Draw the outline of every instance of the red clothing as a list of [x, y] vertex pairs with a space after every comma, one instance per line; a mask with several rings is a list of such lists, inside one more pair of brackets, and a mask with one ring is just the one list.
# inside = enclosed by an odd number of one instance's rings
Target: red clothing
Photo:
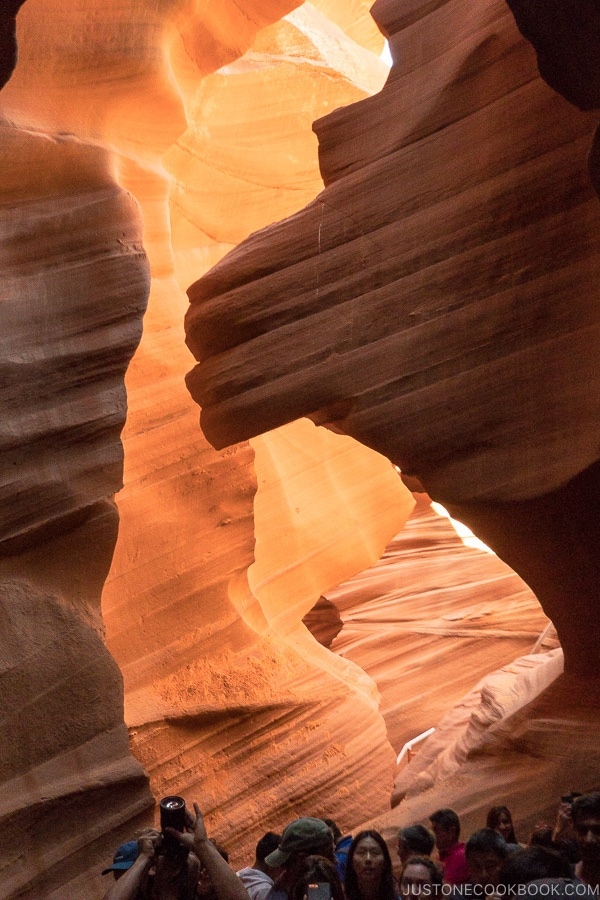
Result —
[[439, 858], [443, 865], [444, 872], [443, 877], [444, 882], [453, 885], [459, 885], [467, 882], [468, 878], [468, 871], [465, 856], [465, 843], [456, 843], [453, 847], [448, 850], [439, 852]]

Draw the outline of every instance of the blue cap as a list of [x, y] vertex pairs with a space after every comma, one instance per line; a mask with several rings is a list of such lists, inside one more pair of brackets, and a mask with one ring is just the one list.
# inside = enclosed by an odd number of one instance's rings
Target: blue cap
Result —
[[102, 875], [112, 871], [123, 871], [127, 870], [133, 865], [139, 854], [138, 842], [136, 840], [129, 841], [119, 846], [114, 856], [113, 864], [102, 871]]

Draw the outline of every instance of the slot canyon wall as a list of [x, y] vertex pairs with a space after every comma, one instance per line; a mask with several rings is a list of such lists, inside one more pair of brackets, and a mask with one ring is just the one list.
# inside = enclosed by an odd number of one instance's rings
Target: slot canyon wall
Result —
[[472, 529], [528, 582], [556, 627], [564, 652], [564, 675], [556, 652], [539, 661], [520, 663], [476, 687], [464, 707], [442, 722], [437, 737], [397, 779], [394, 798], [400, 809], [377, 824], [423, 819], [430, 808], [450, 804], [464, 814], [466, 826], [481, 824], [491, 782], [500, 787], [525, 825], [554, 808], [561, 784], [574, 781], [586, 790], [598, 786], [598, 672], [600, 628], [597, 507], [599, 498], [598, 291], [598, 126], [598, 10], [592, 2], [569, 7], [531, 3], [398, 2], [379, 0], [371, 11], [389, 40], [396, 63], [381, 93], [314, 123], [326, 189], [301, 212], [247, 239], [188, 291], [192, 305], [186, 319], [187, 341], [198, 361], [187, 382], [200, 407], [203, 430], [215, 446], [225, 446], [305, 415], [381, 452]]
[[279, 827], [297, 812], [337, 807], [352, 822], [364, 815], [363, 792], [373, 811], [387, 808], [395, 763], [374, 684], [359, 668], [319, 646], [301, 620], [324, 591], [373, 561], [406, 519], [414, 502], [388, 461], [353, 441], [300, 422], [254, 442], [216, 453], [204, 439], [183, 379], [193, 362], [184, 342], [185, 287], [249, 232], [306, 204], [322, 186], [311, 122], [324, 111], [378, 91], [388, 72], [378, 55], [384, 43], [364, 3], [307, 5], [279, 2], [220, 5], [218, 11], [196, 4], [78, 4], [28, 0], [19, 13], [14, 43], [14, 8], [5, 8], [8, 55], [19, 61], [2, 94], [3, 327], [2, 562], [3, 657], [2, 661], [4, 829], [0, 885], [2, 897], [102, 897], [107, 881], [99, 875], [117, 844], [154, 819], [154, 797], [174, 790], [200, 800], [214, 834], [236, 843], [241, 864], [267, 819]]
[[[498, 771], [522, 821], [532, 814], [522, 773], [536, 752], [544, 804], [566, 771], [566, 750], [552, 771], [546, 761], [558, 745], [523, 747], [540, 719], [588, 734], [577, 787], [598, 778], [597, 725], [591, 695], [573, 705], [573, 680], [597, 663], [595, 477], [598, 446], [595, 371], [598, 211], [584, 163], [598, 115], [573, 109], [540, 80], [533, 52], [504, 2], [378, 2], [373, 10], [397, 60], [390, 75], [379, 57], [384, 42], [364, 0], [172, 2], [160, 4], [27, 0], [3, 5], [0, 146], [2, 165], [2, 486], [0, 584], [2, 622], [3, 793], [0, 897], [101, 897], [107, 885], [99, 874], [117, 845], [154, 818], [154, 798], [172, 791], [200, 801], [214, 835], [235, 846], [234, 862], [243, 864], [261, 831], [303, 813], [333, 814], [349, 828], [374, 815], [384, 828], [424, 815], [453, 782], [455, 806], [475, 821]], [[399, 479], [390, 458], [465, 519], [534, 587], [560, 634], [571, 674], [561, 680], [562, 652], [549, 645], [526, 657], [547, 620], [530, 590], [499, 559], [467, 550], [427, 508]], [[396, 779], [394, 812], [386, 815], [400, 744], [444, 715], [439, 735]], [[324, 593], [344, 627], [322, 647], [302, 622]], [[536, 42], [536, 20], [523, 22], [511, 6], [527, 38]]]

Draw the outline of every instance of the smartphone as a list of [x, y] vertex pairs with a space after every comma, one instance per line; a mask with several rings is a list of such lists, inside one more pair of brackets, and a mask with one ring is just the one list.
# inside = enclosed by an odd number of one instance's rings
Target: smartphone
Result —
[[307, 887], [307, 895], [306, 893], [307, 900], [331, 900], [331, 885], [327, 881], [314, 884], [309, 884]]

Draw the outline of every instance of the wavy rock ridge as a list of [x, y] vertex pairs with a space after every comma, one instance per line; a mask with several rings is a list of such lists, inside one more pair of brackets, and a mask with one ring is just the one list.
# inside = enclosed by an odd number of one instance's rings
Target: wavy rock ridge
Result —
[[600, 320], [596, 301], [599, 267], [600, 208], [584, 163], [598, 116], [576, 110], [541, 81], [532, 48], [519, 33], [509, 9], [499, 0], [476, 4], [454, 0], [432, 3], [378, 3], [372, 12], [389, 39], [396, 63], [382, 92], [315, 123], [326, 189], [308, 207], [278, 225], [251, 236], [190, 289], [191, 307], [187, 317], [188, 343], [199, 362], [187, 379], [191, 391], [202, 407], [203, 429], [219, 447], [304, 415], [326, 423], [383, 453], [464, 521], [530, 583], [559, 632], [568, 672], [585, 672], [596, 666], [600, 624], [597, 565], [600, 534], [588, 509], [598, 503], [598, 439], [600, 423], [596, 357]]
[[[153, 816], [153, 795], [174, 791], [201, 798], [214, 834], [235, 841], [241, 865], [268, 817], [277, 827], [302, 810], [325, 811], [323, 783], [350, 822], [363, 815], [362, 792], [370, 797], [373, 811], [387, 806], [394, 760], [373, 683], [359, 668], [322, 650], [300, 622], [320, 594], [376, 558], [414, 504], [389, 462], [348, 439], [321, 432], [308, 421], [221, 453], [207, 445], [182, 379], [190, 364], [181, 329], [186, 300], [181, 289], [249, 232], [311, 200], [321, 184], [310, 123], [326, 110], [379, 89], [387, 71], [377, 57], [383, 43], [363, 3], [304, 5], [292, 3], [164, 4], [160, 12], [141, 2], [75, 5], [28, 0], [17, 17], [18, 65], [2, 93], [0, 143], [5, 173], [2, 201], [3, 348], [2, 517], [0, 576], [6, 623], [2, 702], [8, 721], [1, 896], [102, 897], [107, 883], [99, 874], [117, 845]], [[14, 49], [14, 5], [5, 7], [8, 47]], [[294, 118], [288, 118], [290, 86], [298, 93]], [[265, 166], [264, 146], [274, 147]]]
[[[414, 503], [385, 457], [297, 418], [307, 412], [383, 450], [457, 506], [511, 559], [516, 545], [506, 519], [520, 523], [521, 564], [543, 593], [560, 570], [548, 608], [555, 619], [569, 588], [584, 611], [593, 595], [595, 530], [584, 514], [596, 483], [594, 470], [579, 472], [596, 459], [594, 392], [572, 381], [573, 357], [548, 351], [593, 344], [597, 319], [587, 300], [595, 281], [597, 211], [580, 163], [593, 118], [576, 114], [540, 85], [531, 54], [502, 3], [378, 3], [375, 10], [399, 61], [380, 95], [386, 72], [377, 58], [382, 42], [363, 2], [167, 2], [158, 9], [141, 2], [69, 4], [27, 0], [18, 16], [19, 63], [1, 95], [3, 332], [2, 511], [0, 593], [6, 648], [1, 676], [6, 730], [1, 896], [100, 898], [107, 884], [98, 874], [116, 845], [152, 816], [153, 795], [174, 791], [201, 798], [214, 834], [234, 840], [243, 863], [258, 834], [300, 812], [336, 812], [349, 827], [386, 807], [393, 775], [393, 753], [374, 681], [351, 661], [319, 648], [301, 622], [318, 597], [378, 557], [386, 541], [402, 527]], [[215, 451], [204, 438], [182, 380], [192, 363], [183, 343], [184, 288], [247, 235], [286, 215], [283, 226], [258, 233], [194, 289], [189, 344], [207, 356], [189, 383], [208, 405], [203, 417], [215, 445], [235, 444]], [[14, 62], [14, 2], [0, 10], [9, 72]], [[322, 185], [309, 123], [340, 106], [317, 126], [326, 192], [302, 214]], [[578, 557], [565, 539], [573, 511], [584, 541]], [[579, 637], [568, 620], [560, 624], [570, 666]], [[596, 655], [595, 620], [590, 619], [582, 664]], [[508, 410], [505, 392], [524, 383], [528, 391]], [[531, 547], [541, 533], [546, 522], [546, 562]], [[533, 353], [524, 335], [545, 321]], [[479, 272], [463, 301], [464, 270]], [[548, 415], [538, 412], [549, 384], [553, 389]], [[439, 335], [453, 338], [433, 359]], [[399, 293], [413, 298], [407, 310], [395, 303]], [[393, 330], [409, 323], [409, 340]], [[397, 358], [410, 365], [398, 378]], [[227, 288], [226, 303], [210, 292]], [[517, 359], [516, 376], [504, 364]]]

